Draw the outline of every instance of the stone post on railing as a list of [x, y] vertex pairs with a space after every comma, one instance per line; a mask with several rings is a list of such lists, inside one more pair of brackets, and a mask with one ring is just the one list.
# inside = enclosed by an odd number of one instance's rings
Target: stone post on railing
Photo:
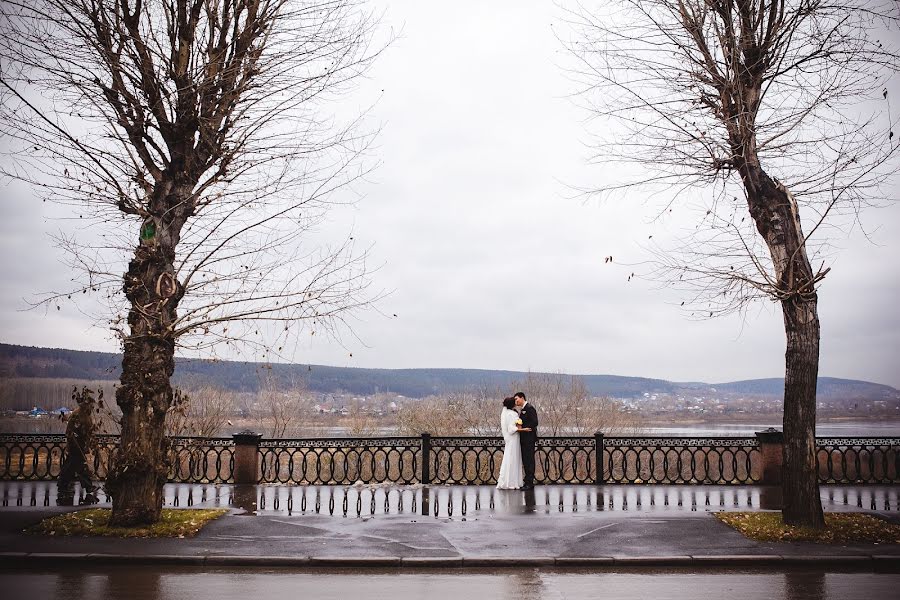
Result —
[[782, 431], [770, 427], [764, 431], [756, 432], [756, 436], [759, 443], [760, 451], [762, 462], [762, 472], [761, 479], [759, 483], [763, 485], [780, 485], [782, 481], [783, 455], [783, 447], [784, 439]]
[[430, 463], [431, 453], [431, 437], [430, 433], [421, 433], [421, 483], [426, 485], [431, 483]]
[[257, 484], [260, 480], [260, 473], [258, 452], [261, 435], [249, 430], [233, 434], [234, 445], [234, 465], [233, 476], [235, 484]]
[[604, 483], [604, 463], [603, 459], [604, 435], [602, 432], [595, 432], [594, 436], [595, 442], [595, 467], [596, 465], [595, 474], [595, 484], [599, 485]]

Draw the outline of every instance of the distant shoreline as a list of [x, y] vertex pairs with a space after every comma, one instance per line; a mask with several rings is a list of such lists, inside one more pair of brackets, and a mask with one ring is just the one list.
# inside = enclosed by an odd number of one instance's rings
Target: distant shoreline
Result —
[[[686, 418], [675, 416], [658, 415], [653, 418], [646, 418], [642, 422], [645, 427], [670, 427], [700, 425], [708, 426], [717, 425], [750, 425], [781, 426], [783, 420], [781, 415], [744, 415], [720, 419]], [[900, 415], [895, 416], [871, 415], [862, 415], [858, 416], [823, 416], [817, 417], [817, 424], [870, 423], [875, 420], [880, 422], [900, 425]]]

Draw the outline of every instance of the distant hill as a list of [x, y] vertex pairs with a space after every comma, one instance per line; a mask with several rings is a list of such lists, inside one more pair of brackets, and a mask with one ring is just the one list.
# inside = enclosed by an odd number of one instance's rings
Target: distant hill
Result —
[[[324, 393], [342, 391], [360, 395], [381, 392], [391, 392], [410, 397], [420, 397], [449, 391], [484, 386], [507, 388], [513, 381], [526, 377], [524, 372], [468, 369], [377, 369], [349, 368], [315, 365], [296, 365], [178, 359], [176, 363], [176, 383], [194, 380], [211, 381], [230, 390], [253, 392], [258, 389], [262, 374], [269, 375], [282, 384], [304, 379], [310, 389]], [[0, 343], [0, 378], [18, 377], [64, 378], [98, 380], [116, 380], [119, 376], [121, 358], [119, 354], [27, 347]], [[717, 392], [742, 395], [781, 396], [783, 380], [776, 378], [709, 384], [701, 382], [674, 382], [658, 379], [609, 375], [581, 375], [592, 394], [624, 398], [641, 396], [645, 393], [692, 394]], [[820, 398], [867, 399], [871, 400], [900, 398], [900, 392], [892, 387], [869, 382], [822, 377], [819, 381], [818, 394]]]
[[[868, 399], [872, 400], [896, 398], [900, 397], [900, 391], [890, 386], [868, 382], [827, 377], [819, 377], [817, 383], [817, 396], [821, 398]], [[711, 389], [739, 394], [774, 396], [780, 396], [783, 392], [784, 378], [767, 378], [765, 379], [749, 380], [710, 385]]]
[[27, 377], [64, 378], [97, 380], [118, 379], [121, 365], [121, 356], [117, 354], [31, 347], [4, 344], [0, 343], [0, 377]]

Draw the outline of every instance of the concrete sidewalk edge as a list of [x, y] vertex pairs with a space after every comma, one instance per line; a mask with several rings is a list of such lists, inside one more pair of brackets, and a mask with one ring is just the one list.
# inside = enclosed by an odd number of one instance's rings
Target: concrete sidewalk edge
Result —
[[763, 567], [796, 568], [825, 567], [841, 570], [900, 573], [900, 555], [858, 555], [836, 556], [806, 555], [723, 555], [563, 557], [530, 557], [517, 559], [509, 557], [409, 557], [387, 556], [376, 557], [304, 556], [208, 555], [178, 555], [67, 553], [0, 552], [0, 569], [10, 566], [36, 568], [57, 567], [70, 564], [151, 566], [238, 567], [412, 568], [534, 568], [543, 567], [564, 568], [577, 567], [630, 568], [691, 567], [695, 568], [722, 567], [746, 568]]

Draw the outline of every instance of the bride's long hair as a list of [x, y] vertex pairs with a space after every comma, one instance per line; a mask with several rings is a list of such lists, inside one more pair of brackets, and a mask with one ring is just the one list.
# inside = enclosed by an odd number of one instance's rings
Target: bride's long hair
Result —
[[504, 408], [512, 410], [514, 410], [515, 404], [515, 398], [513, 397], [508, 397], [503, 400], [502, 404], [503, 404]]

